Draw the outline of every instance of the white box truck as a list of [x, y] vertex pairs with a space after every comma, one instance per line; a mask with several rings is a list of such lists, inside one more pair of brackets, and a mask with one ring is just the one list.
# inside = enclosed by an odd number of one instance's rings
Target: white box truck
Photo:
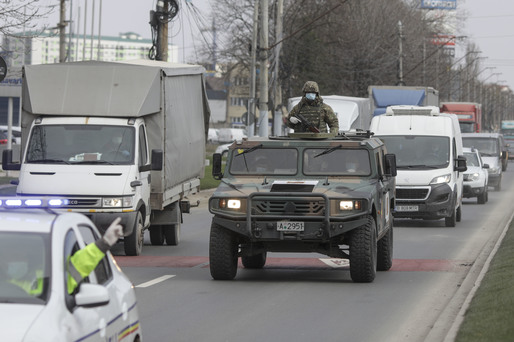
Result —
[[23, 71], [22, 112], [21, 120], [23, 149], [21, 163], [12, 163], [12, 152], [4, 151], [2, 161], [4, 170], [20, 170], [17, 191], [18, 196], [46, 196], [55, 199], [56, 210], [79, 212], [89, 216], [102, 231], [117, 217], [121, 217], [124, 228], [124, 247], [126, 255], [140, 255], [142, 248], [145, 229], [150, 229], [151, 242], [155, 245], [175, 245], [179, 243], [182, 214], [189, 211], [190, 204], [185, 197], [198, 191], [205, 164], [205, 144], [210, 114], [203, 79], [204, 68], [200, 66], [140, 60], [128, 62], [79, 62], [25, 66]]
[[457, 221], [461, 221], [462, 209], [463, 183], [463, 172], [467, 169], [463, 149], [461, 133], [457, 116], [453, 114], [439, 113], [439, 108], [434, 106], [392, 106], [387, 108], [386, 114], [373, 117], [370, 130], [385, 143], [388, 152], [396, 155], [397, 168], [396, 187], [396, 206], [393, 214], [395, 218], [403, 218], [436, 220], [444, 218], [446, 227], [454, 227]]

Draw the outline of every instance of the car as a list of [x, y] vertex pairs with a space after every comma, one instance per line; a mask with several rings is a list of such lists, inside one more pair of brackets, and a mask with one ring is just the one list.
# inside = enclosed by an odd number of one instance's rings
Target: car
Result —
[[[93, 272], [81, 282], [71, 295], [67, 288], [68, 274], [67, 270], [68, 260], [75, 251], [100, 238], [99, 232], [90, 219], [80, 213], [57, 213], [52, 209], [59, 200], [28, 197], [0, 197], [0, 321], [9, 323], [3, 324], [2, 341], [142, 341], [142, 336], [135, 292], [131, 282], [116, 264], [110, 252], [105, 255]], [[21, 288], [22, 281], [33, 286]]]
[[208, 130], [208, 135], [207, 142], [211, 144], [215, 144], [219, 142], [219, 138], [218, 137], [219, 131], [218, 129], [210, 128]]
[[241, 140], [247, 138], [246, 130], [245, 129], [237, 128], [221, 128], [218, 135], [219, 143], [227, 143], [232, 142], [237, 140]]
[[377, 271], [388, 271], [392, 265], [393, 237], [393, 219], [396, 167], [395, 156], [387, 153], [384, 143], [368, 131], [334, 136], [329, 133], [291, 133], [287, 136], [254, 137], [231, 144], [227, 155], [225, 168], [222, 154], [213, 154], [212, 177], [222, 181], [209, 200], [209, 212], [213, 214], [209, 244], [209, 265], [212, 278], [216, 280], [231, 280], [236, 276], [239, 256], [245, 269], [259, 269], [264, 267], [268, 252], [320, 253], [335, 258], [350, 259], [350, 276], [354, 282], [373, 282]]
[[464, 147], [476, 148], [480, 153], [484, 162], [489, 165], [488, 176], [488, 184], [497, 191], [501, 191], [501, 184], [503, 169], [504, 169], [503, 165], [504, 161], [508, 162], [508, 153], [506, 145], [503, 142], [503, 136], [498, 133], [462, 133], [462, 139]]
[[[21, 144], [21, 129], [20, 127], [12, 126], [11, 129], [13, 140], [13, 144]], [[8, 126], [2, 125], [0, 125], [0, 132], [6, 133], [5, 134], [5, 139], [7, 139], [8, 130]]]
[[[0, 132], [0, 145], [7, 145], [8, 141], [8, 137], [7, 132], [1, 131]], [[15, 139], [13, 137], [12, 141], [13, 145], [15, 143]]]
[[232, 144], [233, 143], [230, 143], [226, 144], [220, 145], [216, 148], [215, 153], [217, 153], [221, 154], [225, 152], [228, 152], [230, 144], [231, 146]]
[[488, 200], [488, 173], [489, 165], [483, 163], [481, 156], [477, 149], [467, 148], [463, 148], [463, 152], [467, 163], [467, 169], [464, 173], [463, 198], [468, 198], [477, 197], [477, 204], [485, 204]]

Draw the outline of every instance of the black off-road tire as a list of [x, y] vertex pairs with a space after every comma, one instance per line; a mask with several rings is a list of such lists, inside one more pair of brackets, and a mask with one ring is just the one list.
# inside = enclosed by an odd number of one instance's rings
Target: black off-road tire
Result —
[[251, 269], [259, 269], [263, 268], [266, 262], [267, 255], [267, 251], [259, 254], [251, 256], [245, 256], [241, 257], [243, 266], [246, 268]]
[[134, 226], [132, 233], [124, 238], [124, 250], [126, 255], [131, 256], [137, 256], [141, 254], [143, 246], [144, 239], [143, 222], [143, 217], [141, 211], [138, 211], [135, 219]]
[[162, 246], [164, 243], [164, 239], [163, 230], [161, 225], [152, 225], [149, 230], [151, 244], [155, 246]]
[[216, 224], [212, 223], [211, 227], [209, 247], [209, 254], [210, 272], [213, 279], [218, 280], [232, 280], [236, 276], [238, 263], [238, 242], [235, 233]]
[[354, 282], [365, 283], [373, 282], [376, 276], [377, 262], [377, 252], [376, 229], [375, 221], [372, 216], [367, 215], [367, 224], [358, 228], [354, 229], [351, 235], [349, 245], [350, 273], [351, 277]]
[[457, 209], [456, 212], [456, 220], [457, 222], [461, 222], [462, 216], [462, 202]]
[[163, 234], [165, 238], [166, 242], [167, 245], [174, 246], [178, 245], [180, 241], [180, 235], [181, 225], [182, 224], [178, 223], [177, 224], [173, 224], [163, 225]]
[[477, 197], [477, 204], [485, 204], [487, 200], [487, 187], [485, 187], [484, 191], [480, 194]]
[[452, 215], [449, 217], [445, 217], [445, 226], [448, 227], [454, 227], [456, 226], [457, 218], [457, 209], [458, 208], [454, 207], [452, 209]]
[[377, 271], [388, 271], [392, 267], [393, 259], [393, 227], [391, 226], [387, 233], [378, 241], [377, 248]]

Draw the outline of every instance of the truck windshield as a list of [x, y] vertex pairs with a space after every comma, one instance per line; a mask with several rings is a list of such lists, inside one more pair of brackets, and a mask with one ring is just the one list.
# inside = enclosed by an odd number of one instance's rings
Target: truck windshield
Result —
[[470, 147], [475, 148], [479, 150], [483, 156], [495, 156], [499, 154], [499, 140], [495, 138], [484, 138], [466, 137], [462, 137], [464, 147]]
[[471, 122], [459, 122], [459, 125], [462, 133], [474, 133], [475, 131], [475, 123]]
[[50, 292], [50, 251], [49, 234], [0, 232], [0, 303], [16, 303], [45, 304], [48, 299]]
[[[337, 146], [330, 149], [307, 149], [304, 151], [303, 166], [303, 173], [307, 175], [318, 175], [323, 176], [327, 175], [338, 176], [363, 176], [370, 175], [371, 171], [369, 154], [367, 150], [363, 149], [344, 149], [341, 147]], [[325, 153], [325, 151], [330, 151], [329, 153]]]
[[480, 166], [479, 160], [478, 159], [478, 155], [475, 153], [471, 153], [465, 152], [464, 155], [466, 159], [467, 165], [468, 166]]
[[116, 126], [86, 125], [38, 125], [33, 128], [27, 149], [26, 160], [27, 163], [50, 163], [81, 164], [129, 164], [133, 163], [134, 155], [134, 141], [135, 131], [134, 127]]
[[407, 135], [403, 136], [378, 136], [385, 143], [388, 153], [392, 153], [396, 155], [396, 163], [398, 168], [419, 169], [445, 168], [449, 165], [450, 155], [450, 142], [449, 137], [441, 136], [416, 136]]
[[290, 148], [262, 148], [258, 148], [242, 149], [237, 149], [233, 151], [230, 167], [230, 173], [237, 175], [293, 175], [297, 173], [298, 150]]

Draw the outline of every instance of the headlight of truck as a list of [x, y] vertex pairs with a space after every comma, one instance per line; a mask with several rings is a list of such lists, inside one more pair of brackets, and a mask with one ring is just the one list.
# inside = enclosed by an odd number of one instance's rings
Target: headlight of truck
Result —
[[365, 209], [366, 205], [365, 203], [366, 201], [362, 199], [333, 199], [330, 201], [331, 205], [331, 213], [337, 215], [337, 214], [342, 215], [348, 215]]
[[230, 212], [240, 214], [246, 214], [246, 199], [240, 198], [221, 198], [210, 201], [211, 210], [217, 211]]
[[475, 181], [479, 180], [480, 175], [477, 173], [471, 173], [469, 174], [465, 174], [464, 176], [464, 180], [469, 181]]
[[436, 184], [449, 183], [451, 179], [451, 174], [448, 174], [444, 175], [433, 178], [430, 184]]
[[343, 200], [339, 202], [339, 208], [341, 211], [356, 210], [360, 210], [362, 207], [362, 202], [358, 200]]
[[113, 197], [103, 198], [102, 202], [102, 206], [106, 208], [114, 208], [131, 207], [133, 198], [132, 196], [129, 196], [125, 197]]
[[491, 173], [495, 174], [499, 173], [499, 167], [497, 166], [495, 167], [490, 167], [488, 172]]

